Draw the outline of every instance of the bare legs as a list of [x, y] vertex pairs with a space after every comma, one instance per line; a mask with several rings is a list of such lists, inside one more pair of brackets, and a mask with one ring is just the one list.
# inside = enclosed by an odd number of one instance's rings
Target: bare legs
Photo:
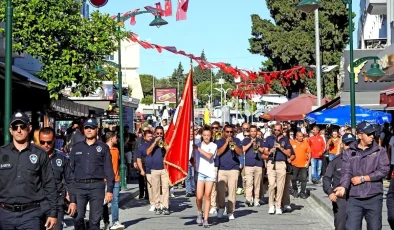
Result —
[[210, 209], [211, 201], [211, 194], [214, 183], [215, 182], [210, 182], [198, 181], [197, 183], [196, 202], [198, 213], [201, 213], [202, 211], [202, 207], [203, 197], [204, 199], [204, 220], [207, 221], [208, 219]]

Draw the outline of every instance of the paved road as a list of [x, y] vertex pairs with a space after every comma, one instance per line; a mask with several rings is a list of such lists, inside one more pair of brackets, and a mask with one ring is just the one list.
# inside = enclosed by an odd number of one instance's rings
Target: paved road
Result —
[[[324, 230], [333, 229], [333, 218], [311, 198], [306, 200], [298, 199], [292, 199], [292, 206], [294, 211], [290, 213], [285, 213], [281, 216], [268, 214], [268, 205], [257, 207], [245, 207], [243, 196], [237, 196], [237, 208], [235, 215], [236, 219], [228, 222], [227, 218], [221, 219], [216, 218], [216, 215], [211, 215], [209, 222], [212, 224], [211, 229], [272, 229], [279, 230], [283, 229], [306, 230]], [[148, 211], [149, 207], [146, 201], [133, 200], [124, 205], [120, 211], [120, 219], [127, 229], [141, 229], [145, 230], [152, 229], [192, 229], [203, 228], [196, 226], [195, 221], [196, 215], [195, 198], [185, 198], [183, 190], [176, 190], [176, 198], [171, 198], [171, 216], [157, 216], [152, 212]]]

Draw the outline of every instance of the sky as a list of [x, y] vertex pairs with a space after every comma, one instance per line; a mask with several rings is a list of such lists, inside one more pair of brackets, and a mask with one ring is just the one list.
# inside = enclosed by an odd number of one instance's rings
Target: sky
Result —
[[[189, 0], [189, 8], [187, 14], [187, 20], [181, 21], [176, 21], [177, 0], [172, 0], [173, 12], [173, 16], [163, 18], [169, 23], [159, 28], [155, 27], [150, 27], [149, 23], [153, 20], [153, 16], [149, 14], [136, 15], [136, 26], [131, 26], [128, 20], [125, 24], [127, 29], [139, 35], [141, 40], [164, 46], [174, 46], [178, 49], [197, 56], [204, 50], [208, 61], [229, 63], [233, 66], [245, 69], [258, 70], [264, 57], [256, 54], [252, 54], [248, 51], [249, 45], [248, 39], [251, 38], [251, 14], [258, 14], [261, 18], [270, 19], [270, 14], [267, 8], [265, 0], [244, 0], [240, 1], [234, 0], [229, 1], [221, 0]], [[154, 49], [145, 49], [140, 47], [140, 68], [136, 71], [140, 74], [151, 74], [159, 78], [170, 76], [181, 61], [186, 73], [190, 62], [188, 58], [182, 55], [178, 55], [165, 51], [159, 53]], [[99, 8], [100, 12], [115, 15], [118, 13], [122, 13], [149, 5], [153, 6], [158, 0], [108, 0], [108, 4], [103, 7]], [[353, 11], [358, 15], [359, 11], [359, 0], [353, 1]], [[90, 6], [90, 12], [97, 9]], [[354, 35], [355, 40], [356, 39], [357, 23]], [[164, 8], [164, 0], [160, 0], [160, 1]], [[357, 40], [353, 41], [356, 46]], [[354, 22], [357, 22], [357, 16]]]

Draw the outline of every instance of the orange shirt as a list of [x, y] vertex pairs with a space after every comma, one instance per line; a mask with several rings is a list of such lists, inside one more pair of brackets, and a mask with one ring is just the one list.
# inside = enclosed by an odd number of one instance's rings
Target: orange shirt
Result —
[[115, 147], [111, 147], [110, 150], [111, 155], [112, 159], [112, 164], [114, 172], [115, 178], [115, 182], [119, 182], [120, 181], [119, 168], [119, 158], [120, 160], [119, 154], [119, 150]]
[[[338, 154], [340, 142], [340, 138], [337, 138], [337, 140], [335, 140], [332, 138], [330, 138], [327, 144], [328, 146], [328, 152], [331, 154], [336, 154], [334, 155]], [[333, 144], [334, 145], [330, 145], [331, 141]]]
[[306, 165], [308, 161], [308, 153], [311, 153], [311, 149], [308, 143], [309, 142], [303, 141], [304, 142], [299, 142], [295, 140], [290, 140], [290, 142], [295, 153], [295, 158], [292, 162], [292, 166], [293, 165], [296, 167], [302, 168], [306, 167]]
[[323, 137], [319, 134], [320, 135], [310, 137], [308, 142], [311, 148], [311, 152], [312, 158], [315, 158], [320, 159], [325, 151], [325, 142]]

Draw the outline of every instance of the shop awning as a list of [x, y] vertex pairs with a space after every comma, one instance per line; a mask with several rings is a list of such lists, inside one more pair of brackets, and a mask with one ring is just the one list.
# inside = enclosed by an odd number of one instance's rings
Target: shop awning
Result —
[[[368, 92], [357, 92], [355, 93], [356, 97], [356, 105], [370, 109], [377, 110], [384, 110], [387, 105], [385, 104], [380, 104], [380, 91], [373, 91]], [[341, 95], [341, 105], [349, 105], [350, 103], [350, 93], [348, 92], [342, 92]]]
[[[46, 89], [48, 84], [44, 81], [38, 78], [26, 71], [16, 66], [12, 66], [13, 76], [13, 82], [24, 85], [29, 87], [33, 87], [42, 89]], [[4, 62], [0, 62], [0, 78], [4, 79], [5, 71], [5, 64]]]
[[50, 107], [55, 111], [66, 114], [79, 117], [85, 116], [83, 117], [88, 117], [90, 108], [89, 106], [76, 103], [67, 99], [62, 99], [56, 100], [52, 99]]

